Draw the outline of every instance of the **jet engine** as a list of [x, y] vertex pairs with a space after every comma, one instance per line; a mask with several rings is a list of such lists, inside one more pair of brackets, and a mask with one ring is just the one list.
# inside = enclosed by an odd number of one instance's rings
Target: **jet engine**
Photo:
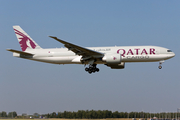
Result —
[[120, 54], [107, 54], [101, 59], [104, 61], [108, 64], [120, 64], [121, 62], [121, 58], [122, 58]]
[[112, 68], [110, 69], [123, 69], [125, 67], [125, 63], [124, 62], [120, 62], [122, 61], [122, 57], [121, 54], [107, 54], [101, 59], [107, 63], [104, 65], [108, 65], [107, 66]]

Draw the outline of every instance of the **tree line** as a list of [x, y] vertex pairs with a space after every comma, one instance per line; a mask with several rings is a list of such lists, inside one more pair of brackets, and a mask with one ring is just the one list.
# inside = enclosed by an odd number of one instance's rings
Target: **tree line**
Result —
[[15, 111], [11, 112], [8, 113], [8, 115], [5, 111], [1, 111], [3, 112], [0, 112], [0, 118], [8, 118], [6, 117], [10, 118], [14, 118], [18, 115], [17, 114]]
[[15, 111], [7, 113], [4, 111], [0, 112], [0, 118], [24, 118], [23, 116], [27, 116], [25, 117], [32, 116], [34, 118], [44, 117], [45, 118], [61, 118], [78, 119], [96, 119], [113, 118], [154, 118], [154, 117], [166, 119], [179, 118], [180, 118], [180, 113], [175, 112], [175, 113], [170, 112], [168, 113], [163, 112], [161, 113], [157, 113], [139, 112], [120, 112], [116, 111], [114, 112], [107, 110], [85, 110], [79, 110], [76, 112], [67, 111], [61, 112], [56, 112], [45, 114], [40, 115], [42, 114], [35, 113], [32, 115], [22, 114], [22, 116], [18, 116], [17, 117], [17, 113]]
[[120, 112], [116, 111], [114, 112], [107, 110], [102, 110], [104, 111], [98, 110], [99, 111], [92, 110], [88, 111], [90, 110], [79, 110], [76, 112], [72, 111], [74, 112], [67, 111], [61, 112], [55, 113], [57, 112], [49, 113], [41, 116], [43, 116], [47, 118], [61, 118], [78, 119], [83, 119], [81, 118], [88, 119], [95, 119], [112, 118], [154, 118], [152, 117], [163, 118], [167, 119], [170, 118], [175, 118], [179, 116], [180, 118], [180, 114], [176, 113], [164, 113], [166, 112], [160, 113], [156, 113], [140, 112]]

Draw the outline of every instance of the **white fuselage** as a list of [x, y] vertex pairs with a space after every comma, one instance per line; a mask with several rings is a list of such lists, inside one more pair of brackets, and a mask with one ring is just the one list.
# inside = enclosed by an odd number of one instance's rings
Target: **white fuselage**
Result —
[[[105, 54], [103, 55], [110, 54], [121, 54], [121, 62], [153, 62], [165, 60], [169, 59], [175, 56], [175, 54], [170, 50], [166, 48], [155, 46], [116, 46], [114, 47], [87, 47], [88, 49], [103, 53]], [[73, 52], [69, 50], [66, 48], [56, 48], [54, 49], [27, 49], [26, 53], [27, 52], [33, 54], [35, 54], [31, 57], [24, 57], [17, 53], [14, 53], [13, 56], [19, 57], [23, 58], [37, 61], [50, 63], [57, 64], [82, 64], [81, 60], [82, 56], [77, 55]], [[106, 63], [103, 58], [105, 56], [101, 56], [101, 58], [94, 62], [97, 64], [106, 64]]]

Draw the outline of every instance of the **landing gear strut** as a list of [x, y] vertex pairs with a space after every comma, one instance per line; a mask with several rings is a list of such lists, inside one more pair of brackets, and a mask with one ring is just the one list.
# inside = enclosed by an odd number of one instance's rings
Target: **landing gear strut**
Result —
[[99, 72], [99, 68], [96, 67], [97, 64], [93, 64], [91, 65], [90, 63], [89, 68], [87, 67], [85, 68], [85, 72], [86, 70], [90, 75], [92, 73]]

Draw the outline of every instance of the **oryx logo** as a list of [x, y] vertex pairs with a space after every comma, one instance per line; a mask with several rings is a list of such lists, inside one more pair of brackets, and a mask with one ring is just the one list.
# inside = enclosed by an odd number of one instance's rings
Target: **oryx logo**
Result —
[[22, 37], [23, 38], [17, 38], [20, 40], [19, 43], [21, 47], [22, 51], [24, 51], [28, 48], [30, 48], [35, 49], [36, 47], [35, 43], [28, 37], [26, 35], [19, 31], [15, 29], [14, 29], [16, 34]]

